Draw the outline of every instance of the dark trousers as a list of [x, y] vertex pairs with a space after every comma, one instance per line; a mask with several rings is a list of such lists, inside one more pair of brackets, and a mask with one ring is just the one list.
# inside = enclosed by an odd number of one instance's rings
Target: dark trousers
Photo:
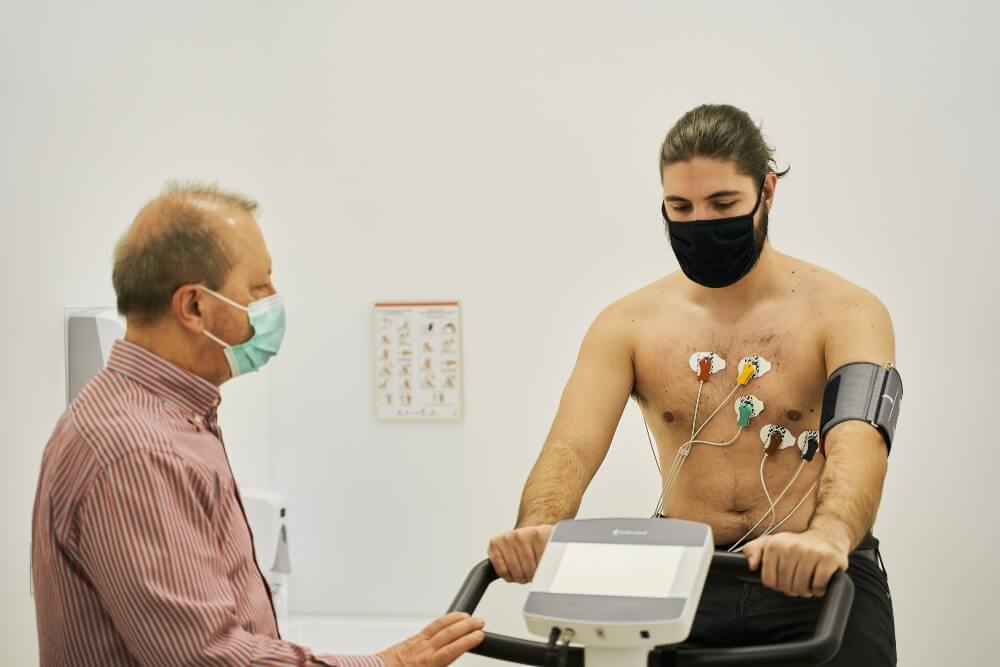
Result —
[[[709, 648], [758, 645], [806, 639], [813, 635], [822, 598], [793, 598], [756, 584], [744, 582], [734, 578], [714, 577], [710, 574], [705, 586], [692, 631], [685, 645]], [[896, 665], [895, 633], [890, 591], [878, 547], [878, 540], [869, 535], [849, 557], [848, 573], [855, 586], [854, 600], [839, 653], [825, 665], [877, 667]]]

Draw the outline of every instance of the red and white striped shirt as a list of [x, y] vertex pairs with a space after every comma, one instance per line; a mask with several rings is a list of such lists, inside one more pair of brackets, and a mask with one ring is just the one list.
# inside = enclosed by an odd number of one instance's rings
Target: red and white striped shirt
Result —
[[255, 559], [251, 537], [217, 423], [219, 388], [134, 344], [116, 341], [107, 365], [83, 389], [58, 422], [44, 452], [33, 515], [32, 569], [42, 667], [67, 665], [103, 667], [146, 665], [295, 666], [382, 667], [382, 660], [374, 656], [314, 656], [307, 649], [280, 639], [269, 593]]

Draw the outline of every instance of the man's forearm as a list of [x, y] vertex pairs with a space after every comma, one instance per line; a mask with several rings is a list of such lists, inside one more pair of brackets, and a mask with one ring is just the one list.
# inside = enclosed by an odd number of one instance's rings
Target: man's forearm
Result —
[[835, 437], [827, 441], [828, 457], [820, 480], [817, 505], [808, 529], [820, 532], [845, 551], [851, 551], [873, 526], [879, 504], [887, 465], [885, 445], [881, 437], [870, 425], [860, 422], [848, 422], [837, 427], [831, 434]]
[[516, 527], [550, 524], [575, 517], [580, 505], [583, 493], [594, 473], [584, 465], [575, 449], [558, 441], [548, 441], [529, 475], [522, 495]]

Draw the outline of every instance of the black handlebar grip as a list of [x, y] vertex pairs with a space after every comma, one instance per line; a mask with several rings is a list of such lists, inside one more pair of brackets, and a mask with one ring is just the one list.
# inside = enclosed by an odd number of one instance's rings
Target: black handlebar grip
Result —
[[[481, 656], [527, 665], [556, 665], [557, 656], [549, 646], [543, 643], [486, 632], [484, 641], [470, 652]], [[449, 608], [447, 612], [458, 611], [473, 614], [488, 586], [499, 577], [488, 559], [480, 562], [472, 569]], [[583, 650], [577, 647], [570, 647], [565, 664], [569, 667], [583, 667]]]
[[[845, 572], [835, 572], [828, 587], [818, 618], [814, 636], [806, 640], [759, 646], [716, 649], [659, 647], [655, 650], [649, 664], [690, 667], [733, 666], [800, 665], [804, 663], [822, 664], [834, 656], [839, 649], [854, 596], [853, 582]], [[485, 632], [485, 640], [472, 653], [500, 660], [528, 665], [555, 665], [558, 656], [547, 644]], [[473, 567], [448, 610], [473, 614], [488, 587], [498, 576], [489, 560], [484, 560]], [[761, 582], [759, 572], [750, 572], [746, 557], [740, 554], [716, 552], [712, 559], [711, 574], [717, 576], [734, 577], [757, 583]], [[583, 649], [571, 646], [566, 661], [567, 667], [583, 667]]]
[[453, 601], [449, 607], [448, 612], [458, 611], [473, 614], [489, 585], [500, 577], [490, 561], [485, 559], [474, 566], [466, 578]]

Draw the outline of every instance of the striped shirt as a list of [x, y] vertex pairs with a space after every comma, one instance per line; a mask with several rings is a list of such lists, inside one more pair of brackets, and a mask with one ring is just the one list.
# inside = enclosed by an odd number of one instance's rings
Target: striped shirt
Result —
[[106, 367], [87, 384], [61, 417], [44, 451], [33, 514], [32, 566], [41, 666], [107, 666], [170, 665], [382, 667], [382, 660], [374, 656], [314, 656], [308, 649], [280, 639], [270, 596], [254, 555], [251, 536], [217, 423], [219, 388], [136, 345], [116, 341]]

